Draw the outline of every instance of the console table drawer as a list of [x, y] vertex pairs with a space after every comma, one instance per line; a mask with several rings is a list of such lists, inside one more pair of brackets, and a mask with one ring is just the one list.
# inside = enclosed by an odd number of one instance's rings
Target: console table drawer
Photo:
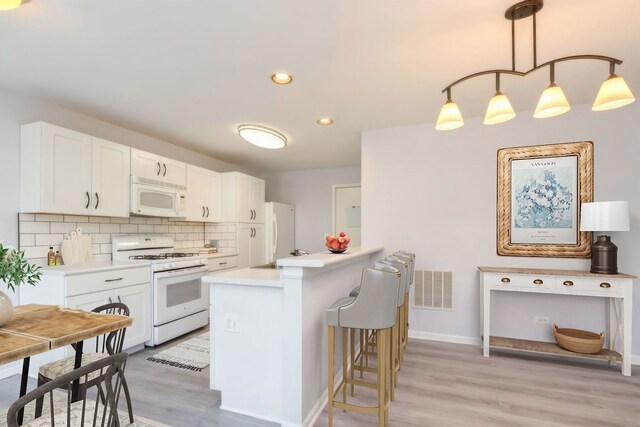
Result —
[[566, 277], [558, 276], [556, 279], [556, 289], [568, 290], [583, 291], [605, 294], [619, 295], [623, 293], [624, 284], [615, 279], [585, 278], [587, 277]]
[[545, 289], [554, 289], [555, 281], [555, 277], [540, 275], [539, 277], [530, 275], [506, 274], [486, 274], [484, 279], [486, 284], [491, 286], [509, 288]]

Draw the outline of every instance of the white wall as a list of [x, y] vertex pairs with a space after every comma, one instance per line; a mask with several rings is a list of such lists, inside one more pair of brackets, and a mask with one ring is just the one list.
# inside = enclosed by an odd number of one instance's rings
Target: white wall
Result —
[[158, 139], [111, 124], [39, 99], [19, 95], [6, 91], [0, 91], [0, 201], [0, 240], [17, 247], [18, 239], [19, 180], [19, 155], [20, 125], [41, 120], [116, 142], [221, 172], [236, 170], [252, 173], [243, 168], [188, 150]]
[[360, 167], [343, 167], [341, 168], [319, 169], [263, 174], [262, 178], [266, 180], [266, 201], [294, 204], [296, 211], [296, 224], [295, 231], [296, 247], [314, 252], [325, 250], [324, 243], [324, 234], [332, 232], [332, 186], [338, 184], [351, 184], [360, 182]]
[[[464, 127], [451, 132], [438, 132], [429, 124], [367, 132], [362, 137], [363, 245], [382, 244], [388, 249], [405, 248], [417, 253], [417, 269], [453, 270], [455, 283], [454, 312], [412, 309], [410, 317], [411, 329], [427, 332], [479, 338], [479, 275], [476, 266], [496, 266], [589, 269], [589, 260], [506, 257], [496, 256], [496, 149], [507, 147], [589, 140], [595, 142], [594, 201], [626, 200], [630, 202], [632, 232], [613, 233], [613, 241], [619, 246], [619, 268], [621, 272], [640, 275], [640, 265], [637, 261], [640, 254], [640, 141], [640, 102], [625, 108], [601, 113], [591, 112], [589, 106], [574, 106], [572, 112], [559, 117], [541, 120], [532, 119], [531, 112], [520, 112], [514, 121], [494, 126], [484, 126], [479, 118], [468, 119]], [[595, 299], [523, 294], [496, 296], [491, 326], [497, 335], [552, 341], [551, 326], [533, 324], [534, 315], [544, 315], [560, 325], [600, 331], [605, 328], [605, 302]], [[636, 287], [633, 354], [640, 355], [640, 290]]]

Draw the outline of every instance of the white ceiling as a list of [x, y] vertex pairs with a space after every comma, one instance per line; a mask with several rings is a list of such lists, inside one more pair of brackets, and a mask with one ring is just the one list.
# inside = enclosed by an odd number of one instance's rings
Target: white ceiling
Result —
[[[0, 13], [0, 86], [41, 97], [110, 122], [259, 171], [275, 171], [360, 164], [360, 131], [434, 121], [445, 98], [440, 92], [444, 86], [462, 76], [482, 69], [510, 67], [510, 23], [502, 16], [512, 0], [402, 0], [208, 0], [32, 0], [17, 10]], [[618, 69], [638, 95], [640, 58], [637, 42], [640, 38], [640, 0], [548, 0], [538, 19], [539, 62], [565, 55], [589, 53], [618, 57], [626, 62]], [[561, 65], [556, 68], [556, 79], [572, 103], [591, 103], [607, 71], [606, 63], [581, 62]], [[503, 77], [503, 91], [509, 96], [517, 111], [532, 110], [548, 78], [544, 71], [525, 78]], [[237, 136], [235, 129], [242, 122], [268, 125], [287, 135], [291, 143], [282, 151], [269, 151], [250, 146]], [[452, 95], [466, 117], [482, 115], [489, 97], [493, 94], [493, 76], [462, 84]], [[518, 27], [519, 68], [530, 69], [530, 20]], [[294, 75], [294, 84], [278, 87], [269, 80], [274, 71], [288, 71]], [[335, 124], [326, 128], [314, 124], [321, 114], [333, 117]]]

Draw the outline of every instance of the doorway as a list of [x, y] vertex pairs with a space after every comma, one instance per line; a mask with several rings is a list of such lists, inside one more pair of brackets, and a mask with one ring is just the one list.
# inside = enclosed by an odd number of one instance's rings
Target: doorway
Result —
[[350, 246], [354, 247], [361, 246], [361, 184], [341, 184], [333, 186], [333, 233], [336, 235], [341, 232], [345, 232], [351, 239]]

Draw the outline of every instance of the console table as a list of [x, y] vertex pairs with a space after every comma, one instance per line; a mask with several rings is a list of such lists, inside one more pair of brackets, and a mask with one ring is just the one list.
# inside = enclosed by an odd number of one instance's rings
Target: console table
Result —
[[[631, 376], [632, 322], [632, 292], [634, 276], [626, 274], [607, 275], [591, 273], [587, 271], [486, 267], [479, 267], [481, 278], [481, 322], [483, 355], [488, 358], [490, 348], [496, 348], [592, 359], [605, 360], [613, 364], [621, 362], [623, 375]], [[569, 352], [559, 347], [554, 343], [543, 342], [492, 336], [490, 331], [491, 291], [497, 291], [599, 297], [608, 298], [608, 325], [606, 334], [610, 347], [594, 355]]]

